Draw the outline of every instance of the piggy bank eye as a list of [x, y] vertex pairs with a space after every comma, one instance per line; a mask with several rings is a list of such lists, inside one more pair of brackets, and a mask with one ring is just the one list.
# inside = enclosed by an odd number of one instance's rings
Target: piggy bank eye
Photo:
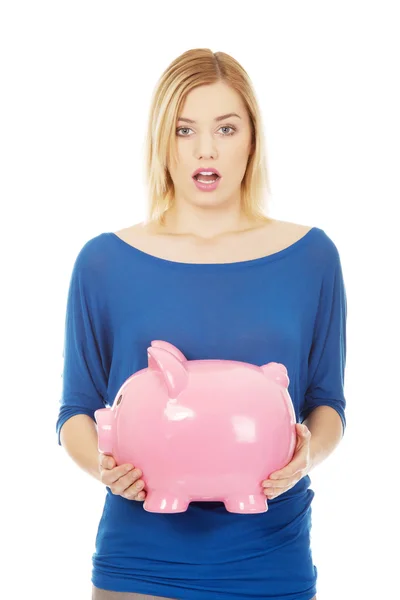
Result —
[[117, 406], [121, 403], [122, 399], [122, 395], [120, 395], [120, 397], [118, 399], [116, 404]]

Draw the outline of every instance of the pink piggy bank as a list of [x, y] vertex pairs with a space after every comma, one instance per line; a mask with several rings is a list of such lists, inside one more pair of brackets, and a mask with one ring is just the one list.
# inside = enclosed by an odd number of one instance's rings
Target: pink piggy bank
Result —
[[289, 380], [286, 367], [282, 364], [271, 362], [260, 367], [248, 363], [228, 360], [188, 360], [174, 345], [163, 341], [153, 341], [148, 350], [148, 367], [133, 374], [120, 387], [112, 407], [96, 410], [95, 417], [98, 427], [98, 448], [101, 453], [113, 455], [117, 464], [130, 463], [141, 469], [147, 495], [143, 505], [146, 511], [161, 513], [173, 513], [184, 512], [191, 501], [223, 501], [227, 511], [237, 513], [261, 513], [269, 510], [261, 483], [274, 471], [284, 467], [292, 458], [296, 443], [295, 413], [288, 390]]

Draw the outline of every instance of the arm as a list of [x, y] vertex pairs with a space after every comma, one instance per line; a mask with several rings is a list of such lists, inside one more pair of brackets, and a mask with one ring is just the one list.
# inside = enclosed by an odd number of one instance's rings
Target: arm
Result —
[[60, 432], [60, 440], [67, 453], [78, 466], [90, 475], [100, 481], [99, 457], [98, 446], [98, 437], [96, 425], [92, 418], [85, 414], [77, 414], [66, 421], [62, 426]]
[[86, 245], [78, 255], [73, 269], [69, 288], [65, 324], [64, 353], [64, 365], [62, 377], [62, 391], [56, 428], [59, 444], [65, 448], [69, 456], [87, 473], [100, 480], [97, 427], [94, 418], [95, 411], [106, 406], [108, 373], [107, 352], [107, 333], [99, 301], [100, 293], [98, 281], [98, 261], [90, 246]]
[[346, 403], [343, 390], [346, 349], [346, 297], [339, 256], [336, 248], [331, 241], [328, 258], [328, 264], [323, 275], [311, 346], [308, 361], [307, 387], [303, 403], [300, 409], [300, 422], [306, 426], [306, 430], [296, 423], [297, 444], [293, 458], [285, 467], [271, 474], [268, 479], [262, 482], [265, 494], [270, 500], [291, 489], [297, 482], [331, 454], [342, 438], [346, 427], [345, 408]]
[[343, 430], [341, 418], [337, 412], [329, 406], [317, 406], [310, 414], [303, 423], [307, 426], [311, 433], [310, 448], [310, 456], [311, 466], [309, 472], [330, 455], [342, 439]]
[[346, 294], [339, 255], [335, 245], [331, 243], [332, 252], [329, 258], [329, 262], [323, 276], [318, 309], [314, 328], [313, 337], [308, 363], [308, 383], [304, 403], [300, 412], [301, 421], [307, 426], [311, 433], [310, 449], [311, 470], [330, 455], [342, 439], [346, 426], [345, 410], [346, 402], [344, 395], [344, 379], [346, 356], [346, 330], [347, 308]]

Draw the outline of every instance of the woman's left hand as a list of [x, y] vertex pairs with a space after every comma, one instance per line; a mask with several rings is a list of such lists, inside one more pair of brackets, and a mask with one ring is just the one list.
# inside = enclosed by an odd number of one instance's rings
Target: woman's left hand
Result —
[[303, 424], [296, 423], [297, 443], [292, 460], [283, 468], [270, 474], [269, 478], [263, 481], [261, 485], [264, 489], [264, 493], [268, 499], [273, 499], [287, 491], [296, 485], [298, 481], [304, 477], [309, 471], [311, 466], [310, 451], [310, 447], [311, 433], [307, 426]]

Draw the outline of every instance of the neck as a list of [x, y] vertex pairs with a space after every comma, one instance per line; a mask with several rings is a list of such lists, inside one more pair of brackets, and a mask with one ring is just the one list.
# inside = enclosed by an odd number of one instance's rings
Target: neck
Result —
[[234, 233], [256, 228], [266, 224], [270, 219], [266, 217], [260, 218], [251, 217], [247, 216], [236, 206], [229, 208], [224, 206], [220, 207], [202, 207], [190, 205], [178, 206], [174, 205], [164, 214], [163, 223], [157, 226], [159, 233], [183, 236], [190, 236], [206, 240], [214, 239], [225, 234]]

